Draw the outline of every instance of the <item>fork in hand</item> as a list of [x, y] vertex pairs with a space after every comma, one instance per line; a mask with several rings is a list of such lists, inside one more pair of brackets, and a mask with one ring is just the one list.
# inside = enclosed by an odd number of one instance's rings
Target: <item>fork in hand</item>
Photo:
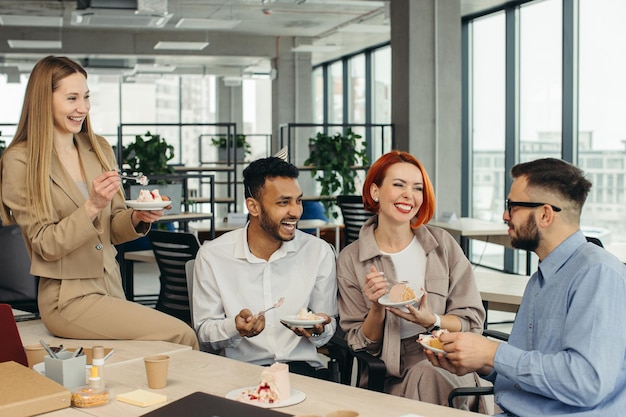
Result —
[[268, 311], [278, 307], [284, 302], [284, 297], [281, 297], [280, 299], [276, 301], [276, 303], [272, 306], [258, 313], [257, 316], [258, 317], [263, 315]]

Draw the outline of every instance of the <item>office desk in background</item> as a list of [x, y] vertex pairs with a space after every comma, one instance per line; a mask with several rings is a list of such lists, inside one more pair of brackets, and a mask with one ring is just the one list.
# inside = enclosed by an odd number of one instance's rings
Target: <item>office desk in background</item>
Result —
[[[334, 243], [337, 253], [340, 249], [341, 239], [341, 229], [343, 228], [343, 224], [330, 223], [322, 220], [311, 219], [309, 220], [300, 220], [298, 223], [298, 229], [314, 229], [316, 237], [321, 237], [321, 230], [334, 229]], [[191, 222], [189, 225], [189, 231], [196, 234], [201, 243], [208, 239], [208, 233], [210, 230], [210, 224], [204, 220], [199, 222]], [[215, 224], [216, 237], [224, 233], [244, 227], [246, 224], [231, 224], [219, 221]]]

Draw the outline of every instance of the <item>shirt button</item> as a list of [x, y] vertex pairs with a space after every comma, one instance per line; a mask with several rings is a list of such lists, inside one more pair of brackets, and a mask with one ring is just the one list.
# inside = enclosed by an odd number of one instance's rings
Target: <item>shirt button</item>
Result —
[[515, 389], [520, 390], [521, 389], [519, 385], [520, 384], [515, 384], [514, 387]]
[[98, 250], [102, 250], [103, 246], [102, 244], [98, 244], [94, 247]]

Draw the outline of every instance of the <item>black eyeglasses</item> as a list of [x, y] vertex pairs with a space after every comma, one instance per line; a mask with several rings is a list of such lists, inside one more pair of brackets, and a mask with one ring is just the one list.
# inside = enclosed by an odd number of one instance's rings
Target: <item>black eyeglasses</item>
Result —
[[562, 209], [556, 206], [547, 203], [539, 202], [518, 202], [507, 199], [506, 202], [506, 209], [511, 217], [511, 209], [514, 207], [518, 207], [535, 208], [540, 207], [545, 205], [549, 205], [555, 212], [560, 212]]

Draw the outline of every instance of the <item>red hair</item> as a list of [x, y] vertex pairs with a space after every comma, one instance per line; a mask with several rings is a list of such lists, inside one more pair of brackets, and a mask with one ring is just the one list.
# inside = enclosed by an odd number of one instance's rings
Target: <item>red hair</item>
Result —
[[435, 211], [435, 198], [433, 186], [426, 171], [421, 163], [413, 156], [407, 152], [395, 150], [392, 150], [379, 158], [369, 169], [362, 190], [363, 205], [365, 209], [375, 214], [378, 213], [379, 208], [378, 203], [373, 200], [370, 190], [373, 183], [380, 187], [386, 175], [388, 168], [393, 165], [399, 163], [408, 163], [417, 167], [422, 173], [424, 185], [423, 196], [423, 202], [415, 218], [415, 221], [411, 223], [411, 227], [415, 229], [423, 224], [428, 223], [434, 215]]

